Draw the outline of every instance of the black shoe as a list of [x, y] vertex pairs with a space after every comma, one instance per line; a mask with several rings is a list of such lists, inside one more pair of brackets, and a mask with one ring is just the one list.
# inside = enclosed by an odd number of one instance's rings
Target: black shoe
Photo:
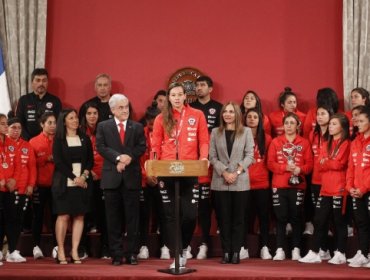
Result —
[[239, 264], [240, 262], [240, 257], [239, 253], [233, 253], [231, 260], [231, 263], [234, 264]]
[[112, 265], [117, 266], [119, 266], [123, 264], [122, 259], [121, 257], [113, 257], [112, 261]]
[[130, 256], [126, 257], [126, 263], [132, 265], [136, 265], [138, 264], [137, 257], [136, 255], [128, 255]]
[[230, 254], [228, 253], [224, 253], [224, 254], [221, 260], [221, 264], [226, 264], [230, 263]]

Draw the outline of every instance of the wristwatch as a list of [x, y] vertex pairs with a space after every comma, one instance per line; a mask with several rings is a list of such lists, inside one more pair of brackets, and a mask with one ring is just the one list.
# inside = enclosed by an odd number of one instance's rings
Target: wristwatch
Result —
[[239, 175], [243, 172], [239, 170], [237, 170], [236, 174], [237, 172], [237, 175]]
[[116, 164], [119, 163], [120, 159], [120, 156], [117, 156], [116, 159]]

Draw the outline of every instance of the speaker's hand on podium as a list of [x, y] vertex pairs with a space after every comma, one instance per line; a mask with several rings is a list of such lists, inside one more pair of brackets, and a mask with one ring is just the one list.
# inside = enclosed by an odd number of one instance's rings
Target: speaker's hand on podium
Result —
[[210, 164], [209, 160], [207, 158], [203, 158], [199, 160], [203, 160], [207, 161], [207, 165], [209, 169]]

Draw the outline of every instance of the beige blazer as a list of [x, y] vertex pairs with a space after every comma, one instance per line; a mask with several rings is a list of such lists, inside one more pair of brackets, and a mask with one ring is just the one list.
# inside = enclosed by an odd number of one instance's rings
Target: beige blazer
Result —
[[[228, 155], [226, 140], [224, 130], [220, 135], [217, 128], [212, 129], [209, 156], [210, 162], [213, 166], [213, 173], [211, 185], [211, 190], [222, 191], [244, 191], [250, 189], [248, 166], [252, 164], [254, 159], [254, 142], [252, 133], [250, 128], [244, 126], [244, 131], [242, 135], [236, 138], [235, 138], [232, 149], [231, 156]], [[239, 165], [243, 167], [243, 172], [238, 177], [234, 184], [229, 184], [226, 183], [222, 175], [225, 170], [229, 172], [235, 172]]]

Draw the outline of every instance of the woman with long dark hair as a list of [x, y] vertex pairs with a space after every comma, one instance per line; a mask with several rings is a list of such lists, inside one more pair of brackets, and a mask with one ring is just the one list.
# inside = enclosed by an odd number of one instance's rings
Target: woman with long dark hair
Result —
[[268, 116], [263, 113], [261, 100], [255, 91], [249, 90], [248, 90], [243, 97], [243, 100], [241, 105], [240, 106], [242, 114], [245, 120], [246, 112], [251, 109], [256, 109], [259, 114], [261, 114], [262, 118], [262, 122], [264, 130], [267, 134], [271, 135], [271, 126]]
[[346, 193], [345, 189], [346, 181], [346, 173], [349, 153], [350, 149], [349, 130], [349, 122], [347, 117], [343, 114], [338, 113], [331, 116], [328, 129], [329, 133], [328, 141], [325, 142], [320, 152], [319, 161], [321, 173], [321, 186], [320, 195], [316, 204], [314, 223], [315, 230], [313, 237], [313, 244], [312, 249], [302, 258], [298, 261], [305, 263], [318, 263], [322, 260], [320, 256], [319, 251], [324, 239], [326, 238], [328, 229], [327, 225], [331, 217], [333, 217], [335, 229], [336, 242], [335, 247], [336, 248], [334, 256], [328, 262], [332, 264], [341, 264], [346, 263], [345, 253], [347, 240], [347, 225], [345, 216], [346, 198]]
[[79, 131], [79, 121], [77, 111], [73, 109], [64, 109], [60, 114], [58, 118], [55, 137], [53, 147], [53, 156], [55, 164], [55, 169], [53, 177], [52, 191], [53, 199], [53, 212], [57, 215], [56, 226], [56, 237], [58, 245], [57, 263], [62, 264], [67, 264], [64, 245], [69, 220], [72, 220], [72, 249], [70, 255], [72, 263], [77, 264], [81, 263], [78, 253], [78, 249], [84, 225], [84, 216], [89, 210], [89, 194], [87, 189], [91, 183], [91, 172], [94, 162], [92, 145], [89, 137]]
[[[248, 213], [255, 213], [259, 220], [260, 236], [260, 257], [263, 259], [271, 259], [272, 257], [269, 251], [268, 245], [269, 227], [269, 220], [271, 208], [271, 192], [269, 180], [269, 173], [266, 162], [267, 162], [267, 154], [268, 148], [271, 142], [271, 137], [269, 134], [265, 133], [261, 114], [255, 109], [249, 109], [246, 113], [245, 119], [247, 127], [251, 129], [254, 140], [254, 162], [249, 168], [250, 184], [251, 188], [250, 193], [251, 198], [250, 200], [251, 204], [247, 208]], [[253, 225], [253, 222], [248, 224]]]

